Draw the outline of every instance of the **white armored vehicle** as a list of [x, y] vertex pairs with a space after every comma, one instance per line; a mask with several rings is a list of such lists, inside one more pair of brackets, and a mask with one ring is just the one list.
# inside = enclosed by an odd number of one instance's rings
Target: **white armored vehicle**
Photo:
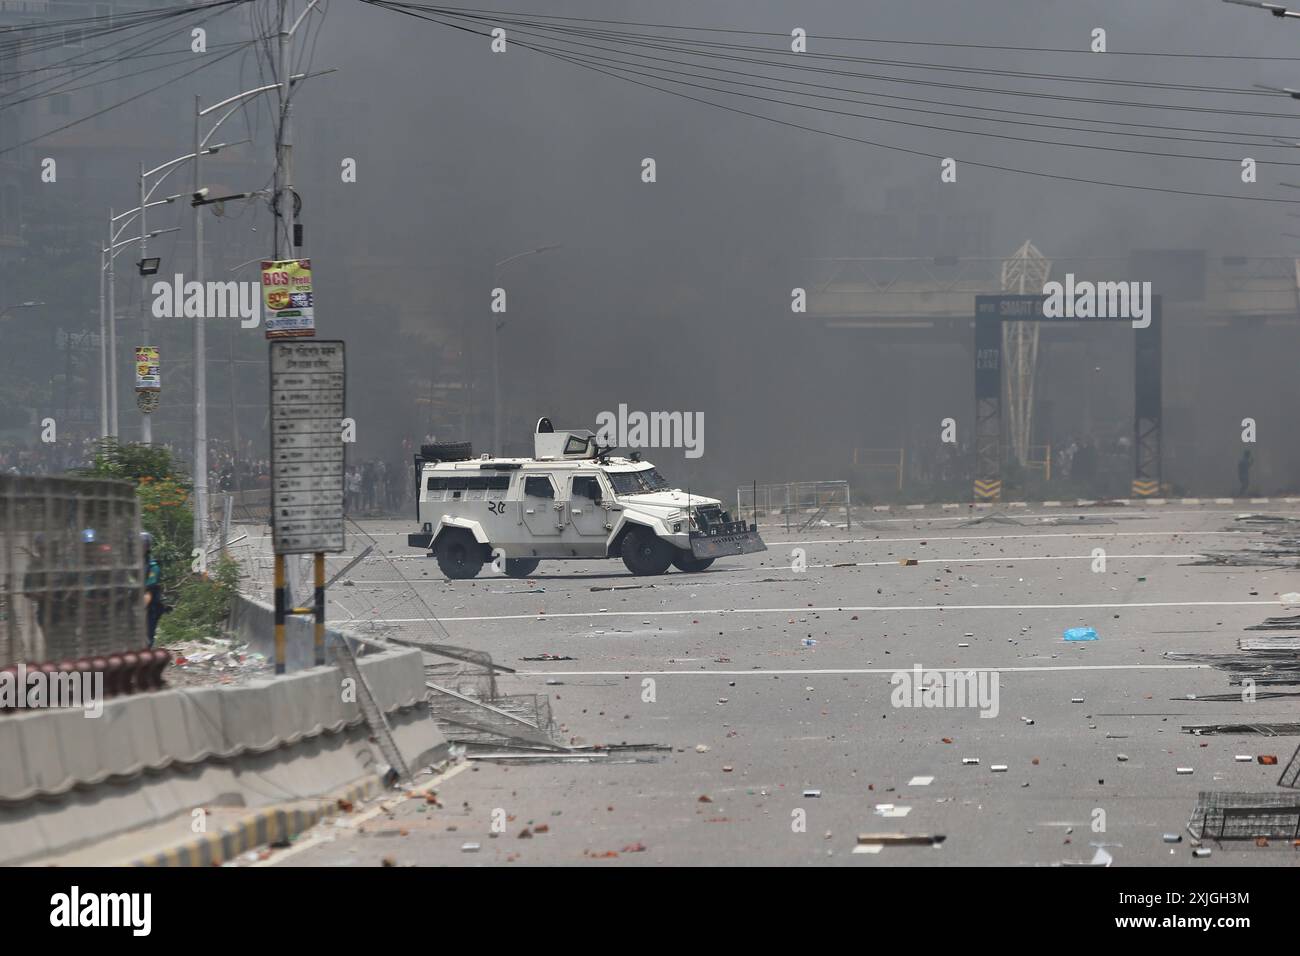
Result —
[[407, 535], [409, 546], [431, 550], [447, 578], [473, 578], [489, 561], [513, 578], [531, 575], [542, 560], [602, 559], [620, 557], [634, 575], [659, 575], [672, 565], [683, 571], [703, 571], [718, 557], [767, 550], [753, 525], [731, 519], [719, 500], [672, 488], [653, 465], [636, 455], [614, 458], [589, 430], [556, 431], [545, 417], [535, 428], [535, 458], [474, 458], [468, 442], [426, 444], [416, 458], [418, 532]]

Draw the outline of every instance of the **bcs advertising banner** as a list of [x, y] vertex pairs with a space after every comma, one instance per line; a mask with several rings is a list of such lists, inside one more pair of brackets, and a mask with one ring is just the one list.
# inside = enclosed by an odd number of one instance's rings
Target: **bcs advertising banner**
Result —
[[159, 391], [161, 386], [160, 375], [160, 357], [158, 347], [143, 346], [135, 348], [135, 366], [136, 370], [135, 383], [135, 391]]
[[309, 259], [261, 262], [262, 275], [263, 308], [266, 338], [309, 337], [315, 335], [311, 263]]

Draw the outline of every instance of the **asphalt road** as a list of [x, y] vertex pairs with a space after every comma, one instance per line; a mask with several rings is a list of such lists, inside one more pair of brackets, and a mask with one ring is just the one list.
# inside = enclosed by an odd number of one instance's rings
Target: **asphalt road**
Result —
[[[1197, 554], [1260, 543], [1260, 528], [1236, 521], [1234, 508], [1170, 504], [1162, 507], [1018, 510], [1004, 520], [992, 511], [873, 518], [868, 523], [796, 534], [764, 530], [769, 552], [719, 561], [705, 573], [633, 579], [619, 562], [545, 562], [528, 583], [484, 573], [474, 581], [446, 582], [431, 559], [405, 548], [406, 521], [368, 522], [363, 527], [382, 547], [330, 590], [330, 618], [379, 633], [401, 633], [482, 650], [520, 673], [500, 681], [503, 692], [547, 694], [565, 737], [575, 743], [666, 745], [668, 752], [641, 751], [580, 763], [474, 762], [436, 784], [440, 806], [411, 798], [354, 825], [322, 827], [270, 861], [304, 865], [668, 864], [1047, 865], [1092, 861], [1100, 843], [1118, 866], [1296, 865], [1300, 853], [1287, 842], [1215, 846], [1209, 859], [1193, 859], [1185, 827], [1201, 791], [1284, 793], [1275, 783], [1300, 738], [1188, 734], [1185, 723], [1297, 721], [1296, 698], [1205, 700], [1237, 692], [1222, 670], [1166, 660], [1166, 651], [1234, 652], [1246, 626], [1285, 612], [1278, 596], [1300, 589], [1295, 570], [1188, 566]], [[895, 706], [891, 675], [914, 668], [987, 669], [985, 707]], [[853, 853], [858, 833], [943, 834], [941, 846], [888, 846], [877, 853]], [[1097, 629], [1096, 642], [1065, 642], [1063, 631], [1081, 625]], [[1234, 759], [1276, 754], [1279, 767]], [[1292, 505], [1259, 509], [1296, 516]], [[549, 653], [573, 660], [526, 662]], [[791, 570], [801, 548], [808, 568]]]

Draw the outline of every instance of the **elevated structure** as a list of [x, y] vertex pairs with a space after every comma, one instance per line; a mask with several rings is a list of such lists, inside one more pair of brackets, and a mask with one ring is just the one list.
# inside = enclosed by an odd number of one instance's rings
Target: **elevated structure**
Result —
[[[1032, 428], [1034, 390], [1039, 340], [1039, 324], [1009, 321], [1002, 324], [1004, 359], [1006, 363], [1005, 386], [1011, 447], [1017, 461], [1022, 467], [1028, 463]], [[1027, 241], [1002, 265], [1001, 292], [1023, 294], [1040, 291], [1050, 276], [1052, 263], [1031, 242]]]

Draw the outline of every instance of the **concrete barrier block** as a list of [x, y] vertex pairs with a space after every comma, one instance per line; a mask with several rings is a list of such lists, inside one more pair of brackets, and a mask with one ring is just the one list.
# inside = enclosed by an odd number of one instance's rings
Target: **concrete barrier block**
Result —
[[0, 762], [0, 800], [20, 794], [28, 785], [28, 776], [21, 746], [21, 728], [12, 714], [0, 715], [0, 755], [4, 755]]
[[174, 759], [186, 757], [212, 749], [203, 742], [194, 740], [186, 717], [185, 694], [174, 689], [150, 694], [145, 697], [152, 706], [155, 724], [163, 753]]
[[223, 753], [228, 747], [224, 727], [223, 691], [228, 688], [206, 687], [202, 688], [189, 688], [177, 692], [183, 719], [183, 739], [188, 742], [186, 749], [173, 751], [173, 756], [179, 759], [188, 760], [210, 753]]
[[226, 692], [221, 698], [221, 725], [225, 749], [244, 747], [261, 748], [272, 742], [275, 736], [272, 727], [272, 696], [275, 692], [272, 681], [252, 681], [247, 684], [222, 688]]
[[111, 702], [105, 702], [104, 711], [99, 717], [86, 717], [82, 710], [51, 714], [50, 718], [56, 725], [55, 731], [62, 754], [62, 761], [65, 773], [74, 781], [91, 780], [105, 770], [104, 755], [109, 744], [108, 737], [112, 730], [111, 722], [107, 718], [108, 707]]
[[157, 721], [157, 716], [154, 701], [147, 695], [125, 697], [114, 701], [111, 711], [106, 710], [106, 716], [111, 712], [121, 726], [124, 733], [129, 734], [135, 763], [146, 768], [156, 768], [168, 762], [169, 756], [163, 745], [163, 740]]
[[33, 711], [8, 718], [19, 727], [19, 746], [25, 773], [25, 785], [45, 790], [53, 790], [62, 787], [69, 776], [63, 764], [56, 718], [64, 715], [54, 711]]

